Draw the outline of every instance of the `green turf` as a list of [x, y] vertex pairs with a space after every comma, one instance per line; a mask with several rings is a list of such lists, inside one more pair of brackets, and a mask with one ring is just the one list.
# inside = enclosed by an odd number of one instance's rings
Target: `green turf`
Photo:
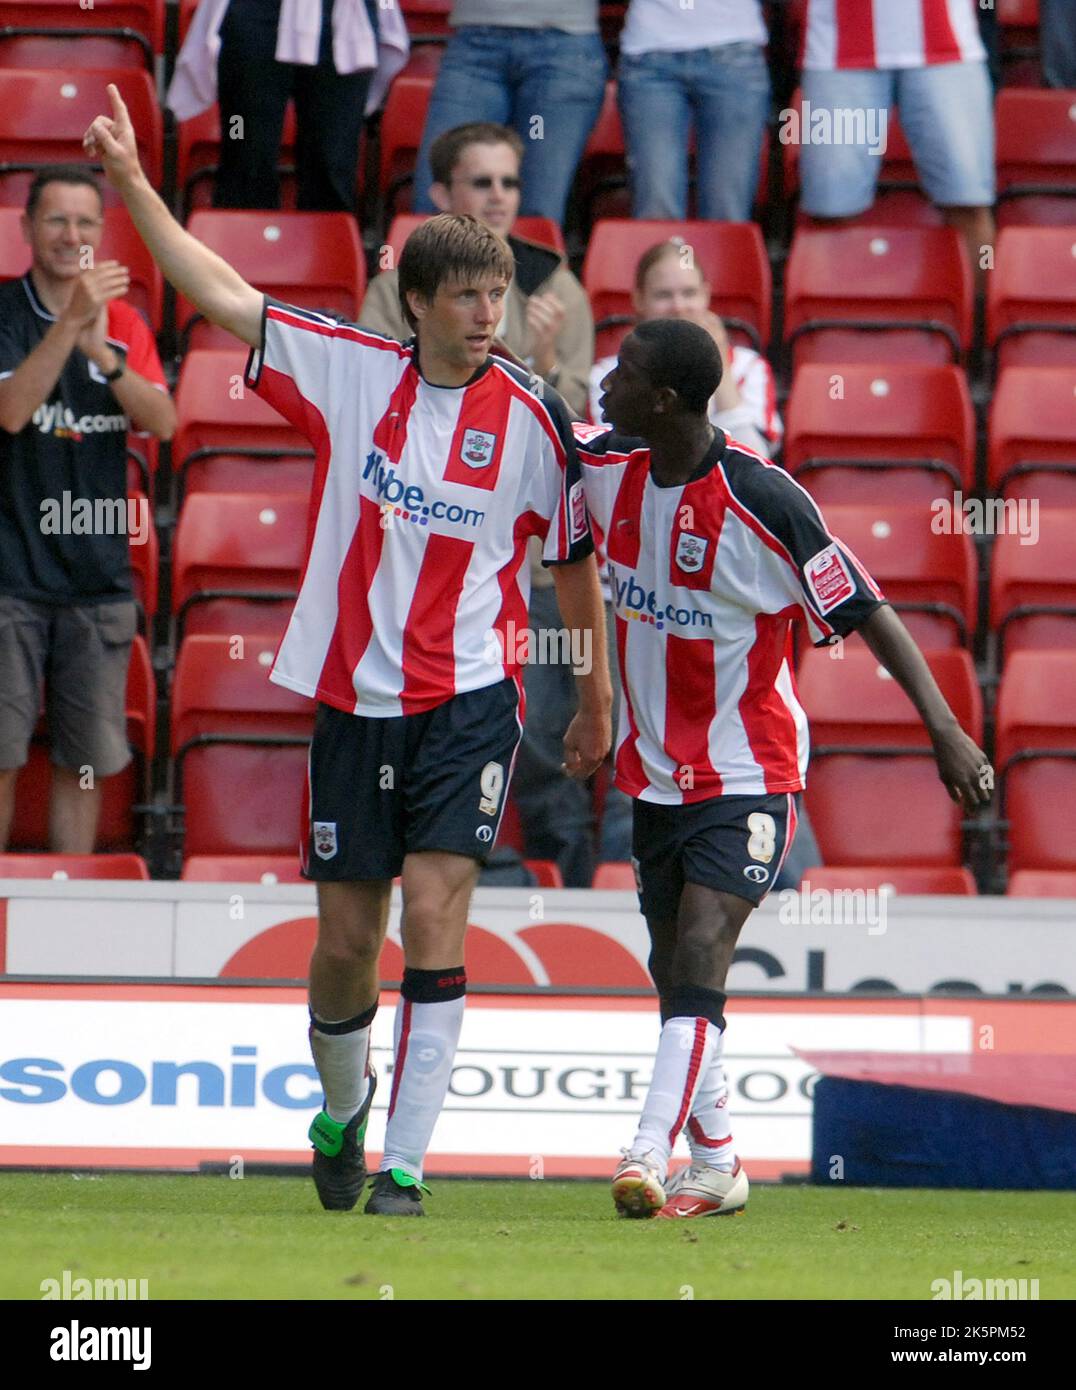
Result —
[[310, 1182], [299, 1178], [8, 1173], [0, 1176], [0, 1299], [40, 1298], [40, 1282], [70, 1269], [74, 1278], [147, 1278], [151, 1298], [533, 1299], [929, 1298], [936, 1278], [1038, 1278], [1041, 1300], [1075, 1298], [1076, 1194], [873, 1190], [755, 1185], [745, 1215], [677, 1223], [617, 1219], [604, 1183], [436, 1181], [422, 1221], [322, 1213]]

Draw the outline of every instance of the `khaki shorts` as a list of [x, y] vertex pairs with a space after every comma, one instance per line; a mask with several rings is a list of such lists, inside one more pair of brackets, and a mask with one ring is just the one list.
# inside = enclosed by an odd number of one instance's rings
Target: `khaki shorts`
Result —
[[64, 768], [92, 767], [96, 776], [108, 777], [122, 770], [131, 761], [126, 729], [126, 686], [130, 652], [137, 625], [137, 605], [129, 600], [65, 608], [0, 595], [0, 769], [16, 769], [26, 764], [31, 738], [39, 717], [44, 682], [51, 762]]

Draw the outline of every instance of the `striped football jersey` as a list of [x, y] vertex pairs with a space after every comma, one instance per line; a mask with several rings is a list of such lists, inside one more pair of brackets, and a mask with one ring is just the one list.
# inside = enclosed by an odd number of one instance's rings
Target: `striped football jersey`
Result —
[[246, 382], [302, 432], [316, 452], [300, 591], [270, 676], [276, 683], [356, 715], [389, 717], [429, 710], [458, 694], [520, 677], [516, 646], [505, 634], [527, 626], [530, 577], [526, 557], [528, 537], [540, 536], [546, 563], [580, 561], [593, 551], [569, 417], [560, 399], [517, 368], [493, 356], [459, 389], [432, 385], [420, 375], [415, 348], [311, 312], [266, 299], [263, 345], [251, 353]]
[[851, 551], [830, 534], [814, 501], [783, 469], [716, 432], [713, 445], [689, 481], [676, 487], [655, 484], [646, 443], [593, 426], [574, 426], [587, 500], [594, 526], [606, 539], [623, 699], [616, 743], [616, 782], [628, 795], [663, 804], [688, 804], [721, 795], [767, 795], [802, 790], [808, 759], [808, 724], [797, 697], [790, 661], [792, 621], [803, 620], [815, 645], [827, 645], [861, 625], [884, 600], [873, 580]]

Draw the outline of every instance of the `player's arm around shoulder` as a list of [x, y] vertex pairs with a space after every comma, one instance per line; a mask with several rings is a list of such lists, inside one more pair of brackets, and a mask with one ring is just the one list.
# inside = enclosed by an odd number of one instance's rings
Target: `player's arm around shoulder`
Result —
[[227, 329], [253, 348], [261, 341], [263, 297], [228, 264], [179, 225], [150, 184], [141, 167], [129, 112], [115, 85], [107, 86], [113, 114], [96, 116], [82, 141], [88, 156], [101, 161], [109, 181], [121, 195], [140, 236], [170, 283], [196, 306], [207, 319]]

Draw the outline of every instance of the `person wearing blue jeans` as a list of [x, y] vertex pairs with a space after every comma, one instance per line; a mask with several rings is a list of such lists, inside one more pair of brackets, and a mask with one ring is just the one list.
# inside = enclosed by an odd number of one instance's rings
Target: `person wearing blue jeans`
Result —
[[745, 221], [751, 218], [770, 98], [770, 79], [764, 51], [767, 36], [758, 0], [712, 0], [685, 8], [678, 0], [632, 0], [621, 38], [618, 77], [618, 101], [626, 146], [634, 217], [683, 220], [688, 214], [688, 165], [693, 126], [696, 146], [697, 216], [705, 220]]
[[440, 133], [466, 123], [489, 122], [512, 126], [524, 141], [521, 215], [546, 216], [562, 225], [569, 192], [589, 135], [600, 113], [609, 67], [598, 28], [597, 0], [528, 0], [527, 5], [507, 6], [500, 0], [456, 0], [450, 19], [455, 31], [447, 44], [431, 99], [414, 173], [412, 210], [425, 213], [436, 212], [429, 190], [433, 181], [429, 161], [429, 148]]

